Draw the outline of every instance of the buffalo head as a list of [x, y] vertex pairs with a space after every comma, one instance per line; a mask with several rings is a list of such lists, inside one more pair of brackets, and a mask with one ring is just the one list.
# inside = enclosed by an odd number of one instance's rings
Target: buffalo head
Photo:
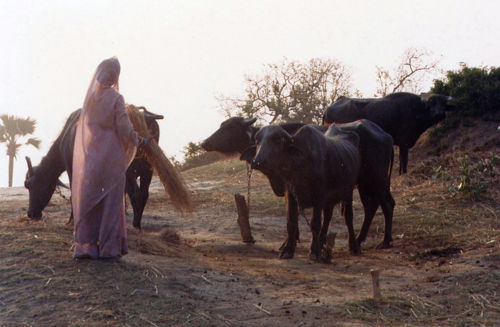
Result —
[[251, 125], [255, 123], [256, 118], [249, 119], [245, 119], [241, 117], [232, 117], [221, 123], [220, 128], [216, 131], [201, 144], [202, 148], [207, 151], [214, 151], [226, 154], [241, 153], [252, 144], [252, 137], [255, 132], [255, 130]]
[[28, 168], [25, 178], [24, 186], [29, 190], [29, 201], [28, 216], [33, 219], [40, 219], [42, 216], [42, 211], [48, 203], [57, 185], [60, 185], [67, 188], [60, 180], [56, 179], [56, 182], [48, 182], [49, 180], [46, 175], [40, 172], [37, 166], [33, 167], [30, 158], [26, 156], [26, 160]]
[[245, 160], [251, 163], [253, 169], [259, 170], [265, 174], [273, 172], [279, 172], [286, 173], [291, 166], [295, 166], [300, 163], [303, 153], [296, 145], [293, 137], [281, 127], [272, 125], [261, 128], [256, 135], [256, 145], [248, 148], [241, 155], [240, 159]]
[[453, 99], [449, 96], [439, 95], [431, 95], [426, 102], [426, 108], [430, 115], [431, 120], [436, 123], [444, 119], [447, 111], [453, 110], [453, 106], [449, 102]]

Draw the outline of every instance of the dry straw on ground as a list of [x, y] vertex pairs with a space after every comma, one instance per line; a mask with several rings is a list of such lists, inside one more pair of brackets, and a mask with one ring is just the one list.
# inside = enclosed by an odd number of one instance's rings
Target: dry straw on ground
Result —
[[[183, 212], [192, 212], [192, 203], [189, 191], [182, 177], [176, 168], [169, 160], [154, 139], [150, 139], [149, 141], [143, 149], [147, 160], [157, 172], [164, 187], [171, 200], [172, 204], [176, 210]], [[127, 111], [134, 128], [140, 136], [150, 138], [151, 135], [148, 129], [143, 115], [138, 108], [132, 105], [127, 105]]]

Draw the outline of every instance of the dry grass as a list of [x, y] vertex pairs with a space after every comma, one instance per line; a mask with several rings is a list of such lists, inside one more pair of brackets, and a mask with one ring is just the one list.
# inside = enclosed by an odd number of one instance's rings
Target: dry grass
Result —
[[[0, 326], [171, 326], [177, 326], [189, 321], [195, 311], [193, 305], [170, 291], [171, 287], [166, 278], [167, 272], [160, 273], [153, 265], [138, 265], [130, 263], [120, 263], [92, 260], [74, 261], [71, 254], [71, 228], [60, 224], [54, 224], [49, 221], [34, 222], [20, 215], [17, 219], [2, 222], [0, 227]], [[150, 239], [142, 242], [149, 248], [153, 248], [154, 241]], [[190, 326], [203, 326], [203, 323], [194, 321]]]
[[[181, 175], [176, 168], [165, 155], [162, 150], [154, 139], [150, 139], [144, 148], [145, 155], [148, 161], [156, 171], [174, 207], [181, 212], [192, 212], [192, 203], [189, 191]], [[147, 127], [146, 122], [142, 114], [137, 108], [132, 105], [127, 105], [127, 111], [130, 119], [135, 129], [140, 136], [150, 138], [151, 136]]]

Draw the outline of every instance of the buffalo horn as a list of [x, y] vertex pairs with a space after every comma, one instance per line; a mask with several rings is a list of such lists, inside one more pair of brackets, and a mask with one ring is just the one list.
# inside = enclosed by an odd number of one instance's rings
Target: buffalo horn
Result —
[[25, 158], [27, 163], [28, 169], [28, 174], [29, 176], [33, 175], [33, 169], [32, 165], [31, 160], [27, 155]]
[[159, 120], [164, 119], [164, 116], [162, 115], [155, 114], [147, 110], [145, 107], [141, 106], [142, 107], [138, 107], [138, 109], [142, 109], [142, 112], [145, 119], [150, 119]]
[[247, 126], [249, 126], [255, 123], [257, 119], [256, 117], [249, 119], [244, 121], [244, 124]]
[[69, 187], [61, 181], [60, 181], [58, 178], [57, 183], [56, 185], [64, 188], [69, 189]]

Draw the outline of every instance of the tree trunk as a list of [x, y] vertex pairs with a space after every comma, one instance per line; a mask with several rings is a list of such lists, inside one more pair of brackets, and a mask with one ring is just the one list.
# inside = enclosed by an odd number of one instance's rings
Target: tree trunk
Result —
[[12, 187], [13, 177], [13, 170], [14, 158], [13, 156], [9, 156], [9, 168], [8, 183], [8, 187]]

